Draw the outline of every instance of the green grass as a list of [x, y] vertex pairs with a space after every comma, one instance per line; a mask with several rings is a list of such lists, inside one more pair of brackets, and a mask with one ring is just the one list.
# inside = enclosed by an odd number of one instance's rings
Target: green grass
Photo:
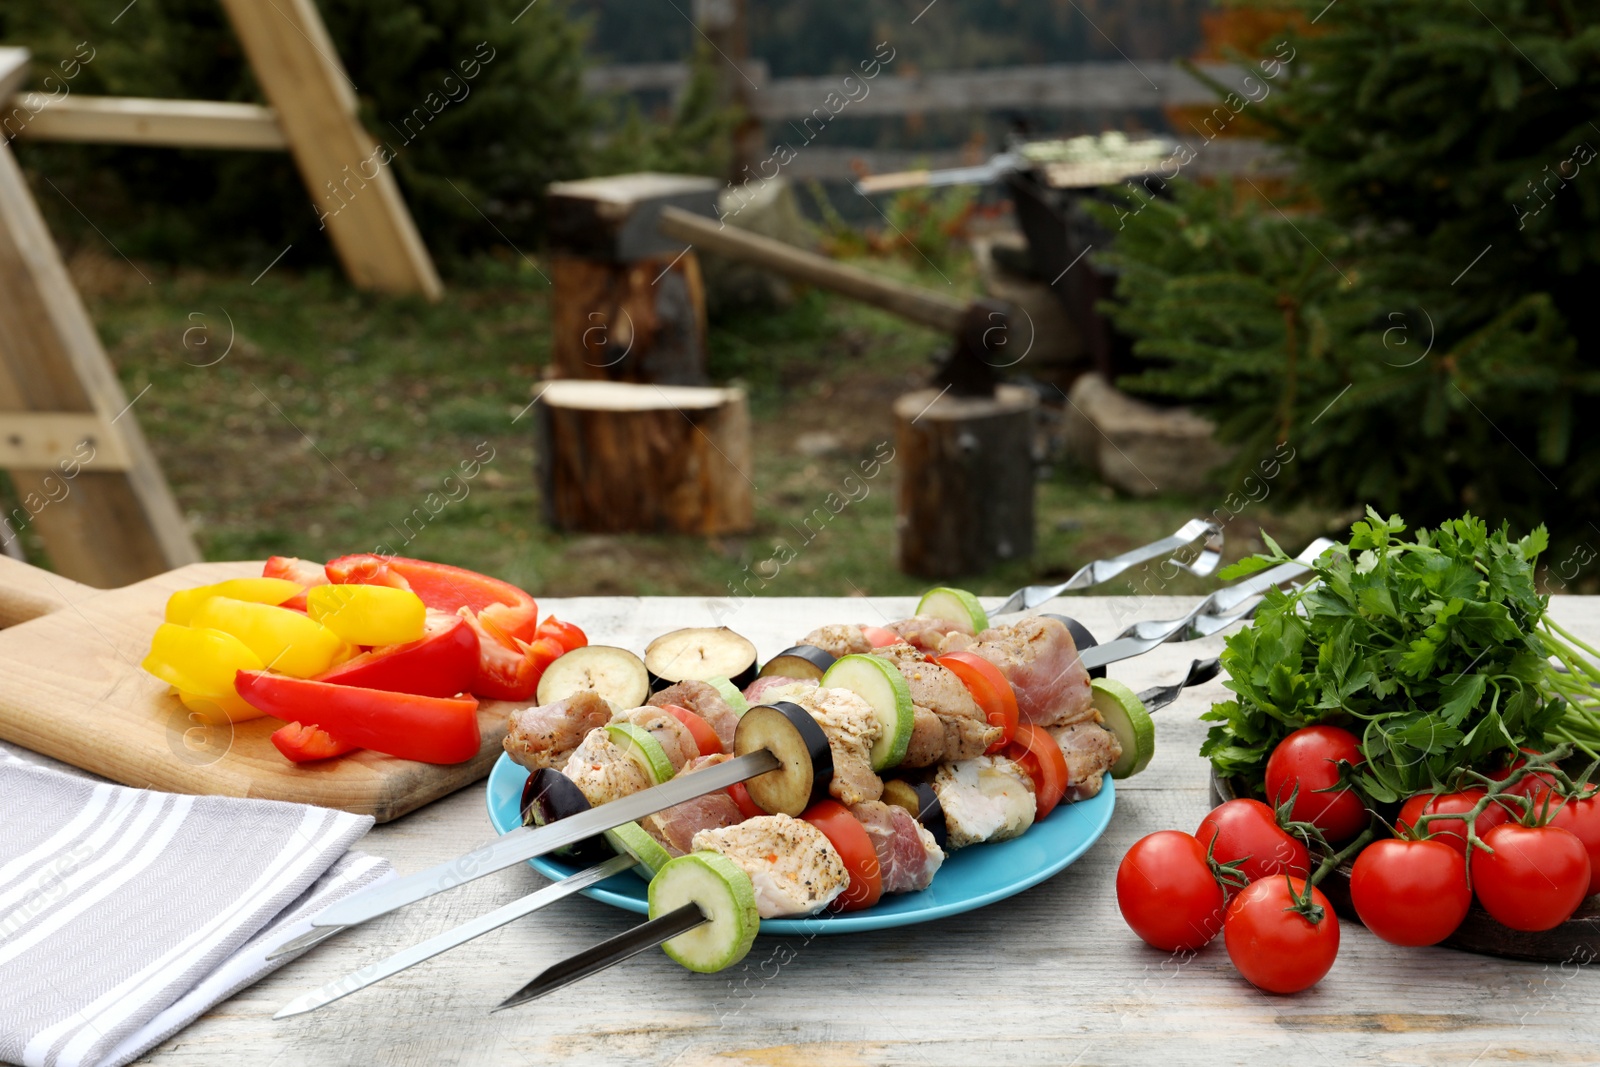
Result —
[[[230, 559], [280, 554], [325, 559], [349, 552], [390, 551], [486, 570], [541, 594], [728, 594], [730, 586], [779, 596], [915, 593], [929, 584], [895, 570], [893, 462], [871, 480], [848, 481], [892, 434], [891, 400], [924, 382], [946, 339], [843, 299], [812, 292], [786, 311], [741, 316], [712, 324], [712, 377], [748, 386], [754, 423], [756, 531], [742, 538], [559, 535], [541, 523], [528, 404], [549, 353], [549, 287], [534, 267], [519, 260], [483, 260], [436, 305], [357, 294], [338, 276], [274, 271], [259, 279], [140, 266], [150, 283], [118, 261], [78, 258], [73, 269], [136, 412], [207, 558]], [[1036, 556], [960, 580], [981, 593], [1003, 593], [1030, 581], [1063, 578], [1083, 563], [1164, 535], [1222, 500], [1168, 496], [1130, 501], [1059, 465], [1039, 487]], [[1281, 516], [1257, 504], [1230, 527], [1229, 557], [1255, 549], [1258, 524], [1294, 548], [1323, 530], [1326, 516], [1305, 512]], [[947, 283], [927, 268], [878, 261], [875, 266], [942, 289]], [[834, 434], [837, 449], [821, 455], [802, 455], [796, 442], [806, 432]], [[970, 262], [945, 269], [949, 292], [970, 293], [975, 285]], [[805, 517], [829, 513], [829, 493], [858, 498], [825, 522]], [[772, 560], [782, 541], [796, 554], [773, 575]], [[1190, 579], [1161, 590], [1188, 593], [1213, 584]], [[1136, 574], [1104, 591], [1126, 592], [1142, 579]], [[460, 464], [491, 456], [468, 480]]]

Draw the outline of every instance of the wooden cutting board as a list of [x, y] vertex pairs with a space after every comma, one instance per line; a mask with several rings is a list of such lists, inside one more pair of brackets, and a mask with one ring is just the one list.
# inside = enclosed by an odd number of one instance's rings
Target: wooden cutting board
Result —
[[129, 786], [184, 793], [263, 798], [332, 807], [389, 821], [486, 776], [502, 749], [510, 703], [483, 701], [479, 713], [484, 745], [473, 761], [449, 767], [404, 760], [365, 750], [302, 767], [289, 763], [269, 741], [279, 721], [265, 718], [233, 725], [211, 726], [197, 723], [164, 683], [139, 668], [170, 594], [179, 589], [261, 573], [261, 562], [197, 563], [116, 590], [97, 590], [0, 555], [0, 738]]

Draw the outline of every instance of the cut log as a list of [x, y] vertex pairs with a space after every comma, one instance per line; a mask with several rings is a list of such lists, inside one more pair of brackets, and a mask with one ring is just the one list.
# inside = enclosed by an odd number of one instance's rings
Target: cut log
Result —
[[706, 382], [705, 346], [706, 328], [704, 287], [697, 257], [690, 251], [621, 262], [560, 253], [552, 259], [552, 358], [556, 375], [566, 378], [700, 386]]
[[536, 400], [539, 463], [545, 519], [559, 530], [609, 533], [654, 532], [718, 535], [750, 531], [753, 524], [751, 440], [747, 401], [742, 389], [646, 385], [618, 382], [557, 380], [546, 383]]
[[906, 573], [929, 578], [981, 573], [997, 563], [1031, 556], [1034, 544], [1034, 479], [1032, 440], [1037, 397], [1030, 389], [1001, 385], [993, 397], [960, 397], [925, 388], [896, 399], [897, 535], [899, 567]]
[[713, 216], [720, 184], [714, 179], [698, 176], [644, 172], [555, 183], [546, 188], [547, 238], [551, 246], [565, 252], [622, 262], [663, 255], [670, 257], [683, 250], [685, 242], [660, 233], [657, 224], [663, 207], [673, 206], [707, 217]]

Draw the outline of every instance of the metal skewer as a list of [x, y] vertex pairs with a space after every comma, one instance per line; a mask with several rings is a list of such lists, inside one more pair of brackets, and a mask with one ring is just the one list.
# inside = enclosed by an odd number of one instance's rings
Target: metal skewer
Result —
[[[315, 1010], [513, 921], [630, 869], [638, 861], [625, 854], [620, 854], [456, 927], [325, 985], [288, 1003], [272, 1017], [280, 1019]], [[322, 928], [329, 937], [343, 928]]]
[[1191, 574], [1202, 577], [1209, 576], [1220, 562], [1223, 539], [1221, 527], [1211, 520], [1192, 519], [1168, 537], [1105, 560], [1096, 560], [1081, 568], [1062, 584], [1051, 586], [1031, 585], [1018, 590], [990, 614], [1001, 615], [1035, 608], [1065, 592], [1088, 588], [1105, 582], [1133, 566], [1172, 554], [1204, 536], [1205, 543], [1195, 560], [1178, 565]]
[[710, 920], [696, 904], [691, 902], [581, 952], [548, 968], [493, 1009], [491, 1013], [531, 1001], [617, 964], [703, 924]]

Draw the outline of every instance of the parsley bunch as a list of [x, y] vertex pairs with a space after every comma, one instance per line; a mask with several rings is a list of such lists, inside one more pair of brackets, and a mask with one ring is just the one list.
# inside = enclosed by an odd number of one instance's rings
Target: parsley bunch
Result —
[[[1322, 722], [1342, 726], [1360, 737], [1367, 762], [1354, 768], [1349, 777], [1369, 803], [1394, 802], [1421, 791], [1451, 785], [1464, 767], [1486, 767], [1525, 744], [1541, 747], [1550, 739], [1600, 742], [1591, 678], [1595, 670], [1543, 623], [1548, 600], [1535, 587], [1534, 562], [1548, 542], [1543, 526], [1517, 541], [1470, 515], [1400, 540], [1406, 527], [1398, 515], [1385, 519], [1369, 507], [1368, 520], [1354, 523], [1349, 541], [1324, 554], [1307, 582], [1294, 591], [1270, 591], [1251, 626], [1228, 638], [1221, 661], [1237, 699], [1216, 704], [1203, 718], [1215, 723], [1201, 749], [1218, 773], [1259, 789], [1268, 757], [1278, 741], [1295, 729]], [[1240, 577], [1290, 560], [1269, 537], [1270, 553], [1236, 563], [1223, 577]], [[1560, 673], [1549, 658], [1556, 656], [1578, 673]]]

